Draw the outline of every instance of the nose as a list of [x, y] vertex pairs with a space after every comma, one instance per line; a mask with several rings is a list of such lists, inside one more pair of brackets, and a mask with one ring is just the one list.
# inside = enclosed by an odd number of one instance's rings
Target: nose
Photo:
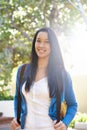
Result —
[[44, 47], [44, 42], [41, 42], [39, 46], [42, 47]]

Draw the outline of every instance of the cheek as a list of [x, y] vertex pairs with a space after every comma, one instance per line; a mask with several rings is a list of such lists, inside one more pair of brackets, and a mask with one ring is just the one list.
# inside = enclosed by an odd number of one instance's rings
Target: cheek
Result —
[[51, 51], [51, 47], [49, 45], [48, 50], [49, 54]]

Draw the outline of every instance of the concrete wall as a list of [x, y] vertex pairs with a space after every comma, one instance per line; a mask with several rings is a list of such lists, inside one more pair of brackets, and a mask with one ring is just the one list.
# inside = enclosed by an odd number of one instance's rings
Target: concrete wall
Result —
[[0, 101], [0, 112], [3, 112], [3, 116], [6, 117], [14, 117], [14, 104], [12, 99], [12, 101], [10, 100], [6, 101]]
[[86, 112], [87, 114], [87, 75], [81, 75], [77, 76], [72, 76], [73, 85], [77, 100], [78, 104], [78, 111], [82, 112]]

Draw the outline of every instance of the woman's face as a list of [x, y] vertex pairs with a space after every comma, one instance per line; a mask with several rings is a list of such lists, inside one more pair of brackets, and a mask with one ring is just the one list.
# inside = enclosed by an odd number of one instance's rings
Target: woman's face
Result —
[[46, 32], [39, 32], [37, 35], [35, 45], [35, 50], [38, 57], [39, 58], [45, 58], [49, 57], [51, 49], [48, 37], [48, 33]]

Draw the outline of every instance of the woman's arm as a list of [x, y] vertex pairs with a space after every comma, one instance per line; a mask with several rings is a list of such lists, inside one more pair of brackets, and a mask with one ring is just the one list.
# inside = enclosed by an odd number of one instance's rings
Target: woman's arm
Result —
[[62, 120], [65, 125], [66, 123], [67, 127], [73, 119], [77, 111], [77, 102], [75, 97], [75, 93], [74, 92], [71, 78], [69, 74], [70, 73], [67, 73], [65, 79], [65, 98], [67, 105], [67, 111], [65, 116], [63, 120]]
[[18, 91], [19, 83], [20, 79], [19, 81], [20, 77], [20, 73], [21, 67], [18, 67], [18, 69], [16, 79], [16, 89], [14, 99], [14, 110], [15, 118], [12, 120], [11, 125], [12, 130], [17, 130], [15, 129], [20, 127], [20, 126], [18, 122], [17, 121], [17, 111], [18, 97]]
[[53, 123], [53, 125], [55, 129], [56, 130], [67, 130], [67, 128], [70, 123], [73, 119], [77, 111], [77, 104], [74, 92], [72, 84], [72, 81], [70, 76], [68, 72], [66, 76], [63, 77], [65, 77], [64, 80], [64, 88], [65, 86], [64, 91], [65, 95], [64, 95], [66, 103], [67, 103], [67, 111], [65, 117], [62, 119], [63, 120], [57, 123], [56, 122], [58, 121], [54, 120]]
[[21, 66], [19, 66], [17, 71], [16, 82], [16, 87], [14, 99], [14, 109], [15, 117], [17, 117], [17, 111], [18, 99], [18, 90], [19, 86], [20, 76]]

